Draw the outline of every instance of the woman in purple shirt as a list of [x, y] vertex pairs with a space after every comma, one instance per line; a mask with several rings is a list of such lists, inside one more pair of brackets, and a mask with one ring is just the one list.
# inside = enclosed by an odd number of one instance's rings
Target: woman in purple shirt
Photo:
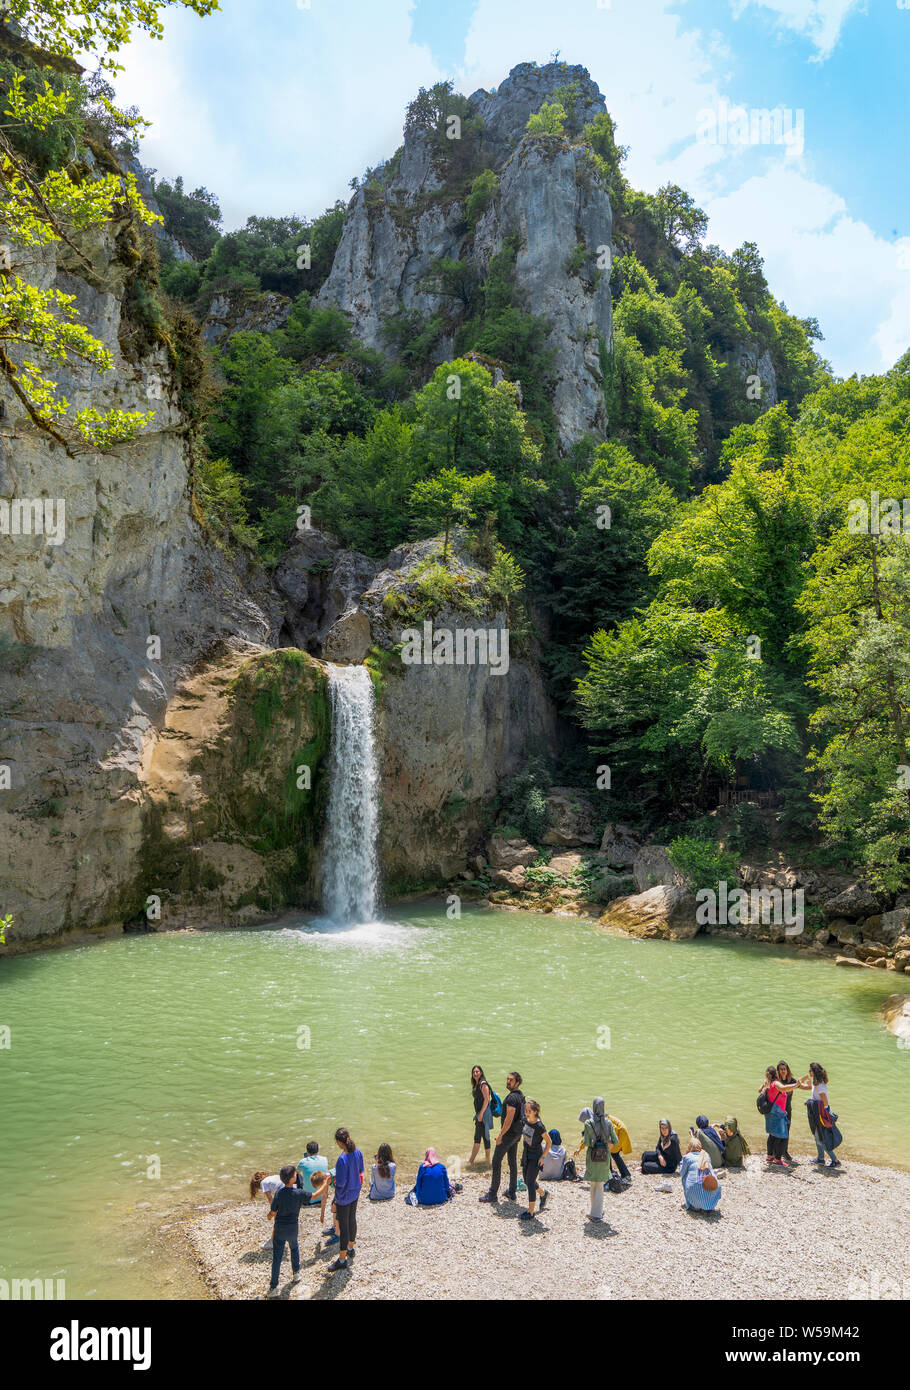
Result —
[[364, 1165], [363, 1155], [356, 1146], [347, 1129], [339, 1127], [334, 1136], [340, 1151], [335, 1170], [335, 1203], [340, 1236], [339, 1255], [328, 1267], [331, 1272], [347, 1268], [349, 1256], [354, 1257], [356, 1236], [356, 1209], [363, 1181]]

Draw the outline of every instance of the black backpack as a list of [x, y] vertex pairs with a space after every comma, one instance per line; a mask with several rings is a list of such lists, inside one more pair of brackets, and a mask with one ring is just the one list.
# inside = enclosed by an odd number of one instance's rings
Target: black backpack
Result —
[[763, 1090], [756, 1098], [756, 1105], [760, 1114], [767, 1115], [772, 1111], [773, 1104], [769, 1097], [767, 1090]]
[[[592, 1122], [593, 1134], [593, 1141], [590, 1152], [592, 1162], [600, 1164], [610, 1162], [610, 1149], [608, 1141], [601, 1141], [598, 1137], [596, 1120]], [[605, 1128], [608, 1123], [605, 1115], [604, 1120]]]

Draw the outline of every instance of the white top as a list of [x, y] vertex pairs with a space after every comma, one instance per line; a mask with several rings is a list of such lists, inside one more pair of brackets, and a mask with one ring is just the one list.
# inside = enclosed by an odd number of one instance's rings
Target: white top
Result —
[[270, 1198], [285, 1185], [278, 1174], [262, 1178], [261, 1187], [262, 1192]]
[[811, 1099], [818, 1101], [824, 1096], [825, 1103], [828, 1104], [828, 1091], [826, 1083], [813, 1084], [811, 1095]]

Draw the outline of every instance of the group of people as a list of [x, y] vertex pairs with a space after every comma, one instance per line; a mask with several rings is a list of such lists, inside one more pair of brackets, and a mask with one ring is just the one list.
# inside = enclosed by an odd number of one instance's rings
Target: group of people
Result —
[[[489, 1188], [477, 1200], [491, 1205], [498, 1202], [504, 1164], [507, 1168], [506, 1197], [517, 1201], [519, 1160], [528, 1204], [520, 1219], [531, 1220], [546, 1207], [550, 1193], [543, 1183], [583, 1177], [590, 1185], [589, 1220], [602, 1222], [606, 1190], [620, 1192], [633, 1180], [624, 1156], [633, 1152], [627, 1128], [619, 1118], [606, 1112], [604, 1098], [598, 1097], [578, 1114], [582, 1129], [578, 1146], [570, 1157], [558, 1130], [545, 1128], [539, 1102], [523, 1094], [521, 1073], [509, 1072], [501, 1099], [478, 1064], [470, 1071], [475, 1133], [469, 1164], [475, 1163], [482, 1146], [491, 1169]], [[270, 1296], [276, 1295], [285, 1245], [289, 1248], [294, 1283], [300, 1274], [298, 1219], [301, 1208], [319, 1204], [321, 1225], [331, 1196], [331, 1225], [321, 1232], [339, 1250], [328, 1270], [344, 1271], [356, 1255], [357, 1211], [365, 1170], [363, 1155], [346, 1128], [337, 1128], [334, 1139], [338, 1152], [333, 1169], [312, 1140], [299, 1164], [286, 1164], [276, 1175], [256, 1171], [250, 1182], [251, 1199], [262, 1193], [269, 1202], [268, 1220], [274, 1220]], [[714, 1125], [702, 1114], [689, 1129], [685, 1153], [669, 1119], [660, 1118], [655, 1147], [641, 1154], [640, 1173], [666, 1177], [679, 1172], [687, 1210], [711, 1211], [719, 1204], [722, 1191], [717, 1171], [742, 1166], [751, 1151], [733, 1115]], [[806, 1112], [818, 1153], [813, 1164], [841, 1167], [833, 1152], [842, 1140], [829, 1104], [827, 1071], [818, 1063], [812, 1062], [806, 1075], [796, 1079], [786, 1061], [768, 1068], [755, 1104], [766, 1120], [768, 1166], [795, 1166], [789, 1151], [793, 1091], [812, 1089]], [[433, 1147], [427, 1149], [406, 1201], [413, 1205], [440, 1206], [460, 1191]], [[378, 1147], [370, 1169], [369, 1201], [389, 1201], [395, 1197], [397, 1165], [389, 1143]], [[579, 1173], [575, 1162], [585, 1150], [584, 1174]], [[500, 1129], [492, 1139], [496, 1119]]]
[[[357, 1207], [362, 1190], [365, 1169], [363, 1155], [346, 1128], [337, 1129], [334, 1137], [339, 1152], [333, 1169], [319, 1150], [318, 1141], [309, 1141], [300, 1163], [284, 1165], [276, 1175], [258, 1169], [250, 1180], [250, 1199], [262, 1194], [269, 1203], [268, 1220], [276, 1222], [271, 1239], [272, 1263], [269, 1296], [276, 1296], [285, 1245], [289, 1250], [293, 1280], [296, 1284], [300, 1272], [299, 1217], [301, 1207], [320, 1206], [320, 1226], [324, 1225], [331, 1192], [331, 1225], [321, 1232], [328, 1246], [338, 1245], [338, 1254], [328, 1268], [332, 1273], [346, 1269], [356, 1253]], [[415, 1205], [434, 1206], [449, 1200], [461, 1185], [452, 1183], [434, 1148], [427, 1148], [415, 1182], [406, 1199]], [[371, 1167], [368, 1199], [375, 1202], [389, 1201], [395, 1197], [397, 1165], [390, 1144], [380, 1144]]]

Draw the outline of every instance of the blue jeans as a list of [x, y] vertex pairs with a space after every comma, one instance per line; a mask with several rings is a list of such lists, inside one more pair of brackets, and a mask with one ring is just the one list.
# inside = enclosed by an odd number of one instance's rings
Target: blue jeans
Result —
[[297, 1232], [284, 1234], [276, 1231], [273, 1236], [273, 1247], [270, 1291], [278, 1288], [280, 1269], [286, 1242], [289, 1248], [293, 1274], [300, 1273], [300, 1258]]

